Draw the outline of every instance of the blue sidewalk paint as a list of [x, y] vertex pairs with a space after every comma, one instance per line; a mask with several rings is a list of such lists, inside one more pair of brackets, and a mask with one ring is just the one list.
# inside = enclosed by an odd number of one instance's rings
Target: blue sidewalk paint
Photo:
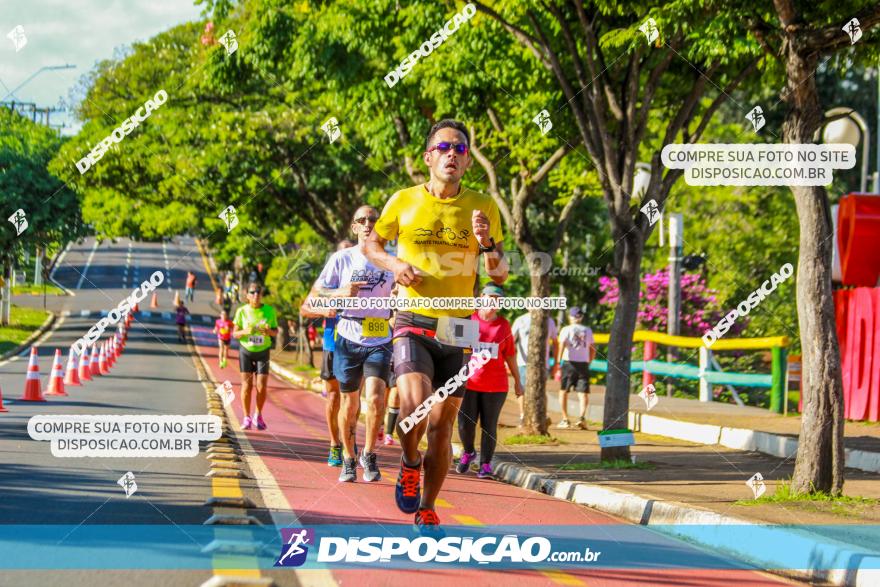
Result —
[[[880, 526], [675, 526], [675, 532], [688, 538], [682, 541], [664, 534], [672, 529], [626, 525], [443, 527], [445, 538], [420, 537], [409, 525], [318, 525], [295, 529], [270, 526], [222, 527], [195, 525], [92, 525], [70, 526], [0, 525], [0, 569], [210, 569], [222, 563], [223, 548], [252, 545], [258, 567], [295, 566], [305, 568], [389, 568], [594, 569], [658, 570], [663, 569], [880, 569]], [[820, 537], [818, 533], [843, 534], [856, 527], [860, 546], [847, 545]], [[693, 545], [689, 540], [715, 544], [717, 551]], [[241, 559], [230, 558], [230, 565], [241, 568]]]

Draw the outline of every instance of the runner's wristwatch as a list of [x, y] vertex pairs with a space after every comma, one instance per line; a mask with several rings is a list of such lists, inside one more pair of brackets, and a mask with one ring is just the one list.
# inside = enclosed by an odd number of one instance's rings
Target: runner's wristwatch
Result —
[[491, 246], [487, 247], [482, 246], [478, 241], [479, 253], [487, 253], [496, 251], [496, 244], [494, 238], [490, 237]]

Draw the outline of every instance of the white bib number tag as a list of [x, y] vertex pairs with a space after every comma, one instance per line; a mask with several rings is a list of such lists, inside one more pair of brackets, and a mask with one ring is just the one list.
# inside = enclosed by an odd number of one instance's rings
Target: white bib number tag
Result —
[[248, 344], [252, 345], [257, 346], [264, 344], [264, 336], [260, 335], [249, 335], [248, 338]]
[[447, 345], [465, 348], [469, 347], [472, 348], [478, 344], [479, 332], [479, 325], [475, 320], [442, 316], [438, 320], [435, 337], [440, 342]]
[[488, 350], [491, 354], [491, 359], [498, 359], [499, 343], [483, 342], [479, 342], [473, 347], [474, 353], [476, 353], [482, 350]]

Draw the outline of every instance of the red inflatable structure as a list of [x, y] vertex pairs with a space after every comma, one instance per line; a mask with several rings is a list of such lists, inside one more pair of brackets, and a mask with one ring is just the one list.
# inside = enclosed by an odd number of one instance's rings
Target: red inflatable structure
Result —
[[843, 285], [851, 287], [834, 291], [837, 331], [841, 354], [846, 419], [880, 421], [880, 195], [849, 194], [840, 200], [838, 215], [838, 243], [840, 254]]

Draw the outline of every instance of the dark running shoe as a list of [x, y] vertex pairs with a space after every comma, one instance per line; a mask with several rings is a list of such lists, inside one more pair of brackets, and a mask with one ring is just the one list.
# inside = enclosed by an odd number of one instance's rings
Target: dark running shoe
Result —
[[356, 460], [353, 458], [350, 459], [346, 458], [343, 461], [343, 469], [340, 475], [338, 480], [341, 482], [356, 482]]
[[419, 508], [414, 519], [414, 529], [422, 535], [434, 537], [444, 537], [445, 533], [441, 528], [439, 518], [435, 510], [427, 508]]
[[420, 503], [420, 477], [421, 461], [417, 467], [408, 467], [401, 458], [401, 464], [395, 490], [395, 498], [398, 508], [405, 513], [414, 513], [418, 511]]

